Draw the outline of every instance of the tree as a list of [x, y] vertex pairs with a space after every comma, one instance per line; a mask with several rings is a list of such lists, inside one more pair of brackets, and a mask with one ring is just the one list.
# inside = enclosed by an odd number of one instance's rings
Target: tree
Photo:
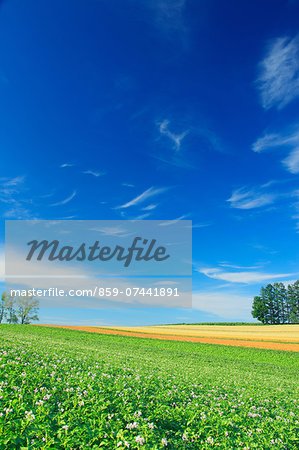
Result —
[[296, 281], [296, 282], [288, 286], [288, 302], [289, 318], [288, 322], [291, 323], [297, 323], [299, 320], [299, 280]]
[[287, 307], [288, 303], [288, 299], [287, 290], [284, 284], [282, 283], [274, 283], [273, 287], [274, 289], [275, 302], [275, 306], [277, 311], [276, 318], [276, 323], [285, 323], [287, 322], [288, 314]]
[[266, 318], [268, 310], [265, 299], [264, 298], [259, 296], [255, 296], [254, 298], [252, 311], [252, 315], [255, 319], [256, 318], [263, 323], [266, 323]]
[[29, 296], [25, 296], [27, 297], [21, 297], [16, 300], [17, 308], [16, 314], [19, 319], [21, 324], [29, 324], [33, 321], [38, 321], [38, 315], [37, 315], [39, 307], [39, 301]]
[[5, 315], [6, 319], [9, 324], [18, 323], [18, 318], [16, 314], [16, 310], [15, 307], [16, 301], [14, 297], [5, 294]]
[[1, 296], [0, 305], [0, 322], [1, 324], [4, 318], [5, 318], [6, 302], [6, 295], [4, 291]]
[[263, 286], [261, 289], [261, 297], [263, 300], [265, 304], [266, 308], [265, 321], [264, 323], [271, 324], [277, 323], [277, 307], [275, 297], [275, 292], [273, 286], [269, 284], [264, 288]]
[[294, 317], [295, 321], [294, 322], [298, 323], [299, 321], [299, 280], [298, 280], [293, 284], [295, 295], [295, 300], [296, 300], [293, 313], [294, 313]]
[[285, 283], [279, 283], [269, 284], [265, 287], [261, 287], [260, 296], [255, 296], [253, 301], [252, 316], [265, 324], [299, 323], [299, 280], [298, 280], [286, 288]]

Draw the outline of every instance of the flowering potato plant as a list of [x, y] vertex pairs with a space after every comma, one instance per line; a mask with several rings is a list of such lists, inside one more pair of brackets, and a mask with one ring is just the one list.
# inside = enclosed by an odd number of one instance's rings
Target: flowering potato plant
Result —
[[298, 359], [296, 353], [182, 342], [151, 340], [132, 337], [110, 336], [69, 330], [32, 326], [0, 325], [1, 344], [0, 359], [0, 449], [84, 449], [207, 449], [211, 448], [236, 449], [298, 449]]

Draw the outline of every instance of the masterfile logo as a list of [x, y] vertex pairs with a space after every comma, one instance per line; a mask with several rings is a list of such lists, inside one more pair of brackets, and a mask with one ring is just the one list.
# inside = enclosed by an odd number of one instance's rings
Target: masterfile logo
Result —
[[31, 246], [30, 250], [26, 258], [28, 262], [35, 256], [38, 261], [42, 260], [48, 250], [48, 261], [70, 261], [74, 260], [81, 261], [96, 261], [98, 260], [103, 262], [108, 261], [114, 258], [118, 261], [123, 262], [125, 268], [130, 266], [133, 258], [137, 261], [149, 261], [153, 259], [158, 262], [168, 259], [170, 255], [166, 253], [166, 248], [162, 246], [156, 246], [156, 239], [147, 240], [140, 237], [136, 237], [128, 248], [116, 245], [114, 249], [108, 246], [100, 246], [99, 241], [95, 241], [93, 245], [90, 246], [84, 241], [77, 249], [71, 246], [65, 245], [61, 245], [60, 241], [56, 240], [50, 242], [46, 240], [39, 241], [35, 240], [28, 242], [27, 245]]

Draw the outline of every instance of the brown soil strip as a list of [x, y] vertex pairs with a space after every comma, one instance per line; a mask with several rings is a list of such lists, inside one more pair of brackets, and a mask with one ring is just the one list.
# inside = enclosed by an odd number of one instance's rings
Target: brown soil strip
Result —
[[207, 338], [199, 338], [187, 336], [179, 336], [165, 335], [142, 333], [138, 332], [138, 333], [113, 330], [105, 328], [82, 326], [53, 325], [37, 325], [40, 326], [44, 326], [70, 329], [80, 331], [84, 331], [102, 334], [113, 335], [120, 335], [124, 336], [146, 338], [150, 339], [171, 340], [189, 342], [194, 342], [224, 345], [244, 347], [250, 347], [254, 348], [267, 349], [299, 352], [299, 344], [276, 343], [274, 342], [237, 340], [231, 339]]

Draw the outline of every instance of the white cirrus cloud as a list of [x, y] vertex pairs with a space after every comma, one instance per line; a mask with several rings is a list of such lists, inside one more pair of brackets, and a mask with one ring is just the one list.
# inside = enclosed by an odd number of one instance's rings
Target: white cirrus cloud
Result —
[[9, 209], [2, 213], [3, 217], [7, 219], [33, 219], [34, 217], [32, 213], [29, 208], [33, 202], [31, 197], [24, 195], [28, 189], [24, 184], [25, 176], [17, 176], [12, 178], [0, 178], [0, 202], [4, 203], [9, 205]]
[[211, 225], [208, 223], [197, 223], [193, 224], [193, 223], [189, 225], [186, 225], [186, 228], [198, 229], [203, 228], [209, 227]]
[[91, 175], [95, 177], [99, 177], [104, 175], [107, 174], [103, 171], [102, 171], [86, 170], [82, 172], [84, 173], [82, 174], [87, 174]]
[[293, 174], [298, 174], [299, 172], [299, 144], [298, 142], [298, 146], [294, 148], [293, 149], [287, 157], [282, 161], [287, 170]]
[[59, 166], [61, 168], [73, 167], [75, 165], [71, 163], [64, 163]]
[[192, 294], [192, 308], [198, 310], [215, 314], [221, 318], [230, 320], [235, 319], [248, 321], [252, 319], [251, 315], [252, 303], [252, 297], [232, 292], [224, 291], [208, 292], [202, 291], [194, 291]]
[[183, 215], [175, 219], [174, 219], [167, 221], [166, 221], [159, 223], [159, 226], [169, 226], [175, 224], [181, 220], [182, 220], [189, 216], [189, 214], [185, 215]]
[[124, 228], [120, 226], [108, 226], [106, 227], [96, 227], [90, 228], [90, 231], [95, 231], [108, 236], [114, 236], [123, 237], [128, 236], [133, 233], [130, 233]]
[[0, 181], [1, 185], [7, 187], [12, 186], [16, 186], [24, 182], [25, 178], [25, 177], [23, 174], [22, 176], [18, 176], [11, 178], [1, 178]]
[[139, 215], [130, 219], [130, 220], [134, 222], [139, 220], [143, 220], [151, 215], [149, 214], [151, 213], [146, 213]]
[[234, 190], [231, 196], [226, 202], [229, 202], [231, 207], [234, 208], [246, 210], [257, 208], [268, 205], [272, 204], [277, 199], [277, 195], [270, 193], [266, 193], [253, 189], [249, 190], [245, 188], [239, 188], [241, 189]]
[[15, 206], [8, 210], [2, 216], [6, 219], [13, 219], [24, 220], [29, 219], [34, 220], [35, 218], [29, 209], [24, 208], [24, 207], [19, 204], [16, 204]]
[[6, 202], [15, 201], [14, 197], [14, 193], [15, 194], [20, 192], [20, 185], [22, 185], [25, 179], [25, 176], [16, 176], [18, 177], [8, 178], [0, 178], [0, 201]]
[[293, 38], [287, 37], [281, 37], [274, 40], [270, 43], [267, 53], [260, 64], [260, 73], [257, 80], [257, 84], [260, 91], [262, 106], [266, 109], [276, 106], [279, 110], [299, 96], [299, 34]]
[[299, 173], [299, 129], [298, 124], [291, 132], [282, 134], [274, 133], [266, 134], [260, 138], [256, 140], [252, 147], [253, 151], [259, 153], [264, 151], [271, 150], [279, 148], [283, 149], [287, 149], [289, 152], [288, 156], [281, 161], [285, 167], [290, 173], [295, 174]]
[[150, 204], [142, 208], [142, 211], [150, 211], [154, 209], [159, 205], [157, 204]]
[[158, 195], [165, 192], [170, 189], [168, 188], [170, 187], [156, 188], [152, 186], [139, 195], [128, 202], [115, 208], [116, 209], [124, 209], [133, 206], [135, 206], [154, 196]]
[[263, 267], [263, 265], [245, 266], [241, 266], [228, 263], [224, 262], [222, 262], [218, 264], [221, 265], [219, 266], [232, 269], [243, 270], [252, 270], [257, 269]]
[[272, 273], [266, 273], [259, 271], [252, 271], [248, 270], [244, 271], [227, 271], [222, 268], [216, 267], [218, 268], [202, 268], [196, 269], [196, 271], [206, 276], [206, 277], [231, 283], [242, 283], [246, 284], [251, 283], [260, 283], [268, 281], [271, 282], [278, 279], [280, 281], [287, 278], [297, 275], [293, 273], [282, 273], [278, 274]]
[[49, 206], [59, 206], [64, 205], [68, 203], [76, 196], [77, 192], [75, 189], [72, 194], [68, 197], [58, 202], [52, 204]]
[[169, 128], [170, 121], [166, 119], [164, 120], [158, 124], [159, 126], [159, 130], [160, 134], [165, 136], [169, 138], [172, 142], [173, 143], [173, 147], [176, 152], [180, 150], [182, 141], [189, 132], [189, 130], [187, 130], [179, 134], [170, 131]]

